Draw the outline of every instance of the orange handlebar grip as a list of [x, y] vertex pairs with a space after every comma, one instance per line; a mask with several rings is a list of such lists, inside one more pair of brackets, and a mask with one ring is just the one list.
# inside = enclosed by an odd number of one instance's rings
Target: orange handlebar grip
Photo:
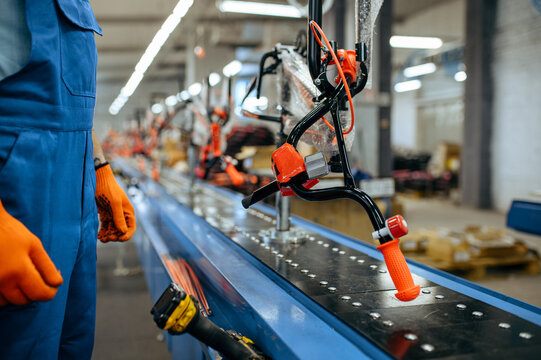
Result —
[[226, 172], [229, 176], [234, 186], [241, 186], [244, 182], [243, 176], [242, 176], [236, 168], [232, 164], [228, 164], [225, 170]]
[[398, 238], [376, 247], [381, 251], [394, 284], [398, 291], [395, 295], [400, 301], [410, 301], [415, 299], [420, 293], [420, 286], [414, 284], [411, 273], [405, 259], [398, 245], [400, 240]]

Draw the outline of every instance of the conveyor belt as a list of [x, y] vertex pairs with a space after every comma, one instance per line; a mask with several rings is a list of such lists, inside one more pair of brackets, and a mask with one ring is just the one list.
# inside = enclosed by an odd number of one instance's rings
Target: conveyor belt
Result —
[[210, 186], [197, 186], [191, 195], [187, 190], [187, 181], [181, 177], [170, 175], [162, 178], [161, 183], [170, 194], [236, 243], [332, 314], [394, 357], [401, 359], [469, 358], [516, 359], [537, 358], [541, 352], [541, 328], [535, 324], [494, 306], [439, 285], [414, 274], [414, 281], [422, 286], [422, 292], [416, 300], [406, 303], [401, 302], [394, 297], [394, 286], [383, 262], [351, 248], [320, 235], [306, 231], [307, 240], [296, 245], [270, 242], [260, 231], [274, 227], [275, 217], [255, 209], [245, 210], [230, 198]]

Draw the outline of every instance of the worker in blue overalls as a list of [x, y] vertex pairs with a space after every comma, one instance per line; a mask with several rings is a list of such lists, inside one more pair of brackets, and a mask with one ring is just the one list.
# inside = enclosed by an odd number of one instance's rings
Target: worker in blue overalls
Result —
[[[105, 241], [126, 241], [135, 231], [133, 208], [115, 179], [92, 132], [93, 113], [95, 97], [97, 55], [93, 33], [102, 33], [87, 0], [2, 0], [0, 4], [0, 359], [90, 359], [93, 347], [96, 291], [96, 238]], [[97, 209], [100, 216], [101, 228], [98, 234]]]

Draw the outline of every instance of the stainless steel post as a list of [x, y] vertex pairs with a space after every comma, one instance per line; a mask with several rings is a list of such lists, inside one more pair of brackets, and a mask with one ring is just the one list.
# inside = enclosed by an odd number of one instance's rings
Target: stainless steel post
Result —
[[277, 192], [276, 197], [276, 217], [277, 215], [276, 224], [276, 231], [289, 231], [290, 227], [290, 210], [291, 202], [289, 197], [285, 197], [279, 192]]

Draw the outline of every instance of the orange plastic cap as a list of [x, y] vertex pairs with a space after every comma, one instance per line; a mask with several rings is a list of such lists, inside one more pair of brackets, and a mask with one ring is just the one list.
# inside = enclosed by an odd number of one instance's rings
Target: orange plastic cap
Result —
[[404, 236], [408, 234], [408, 228], [406, 220], [400, 215], [395, 215], [387, 220], [387, 226], [393, 238], [396, 239]]

